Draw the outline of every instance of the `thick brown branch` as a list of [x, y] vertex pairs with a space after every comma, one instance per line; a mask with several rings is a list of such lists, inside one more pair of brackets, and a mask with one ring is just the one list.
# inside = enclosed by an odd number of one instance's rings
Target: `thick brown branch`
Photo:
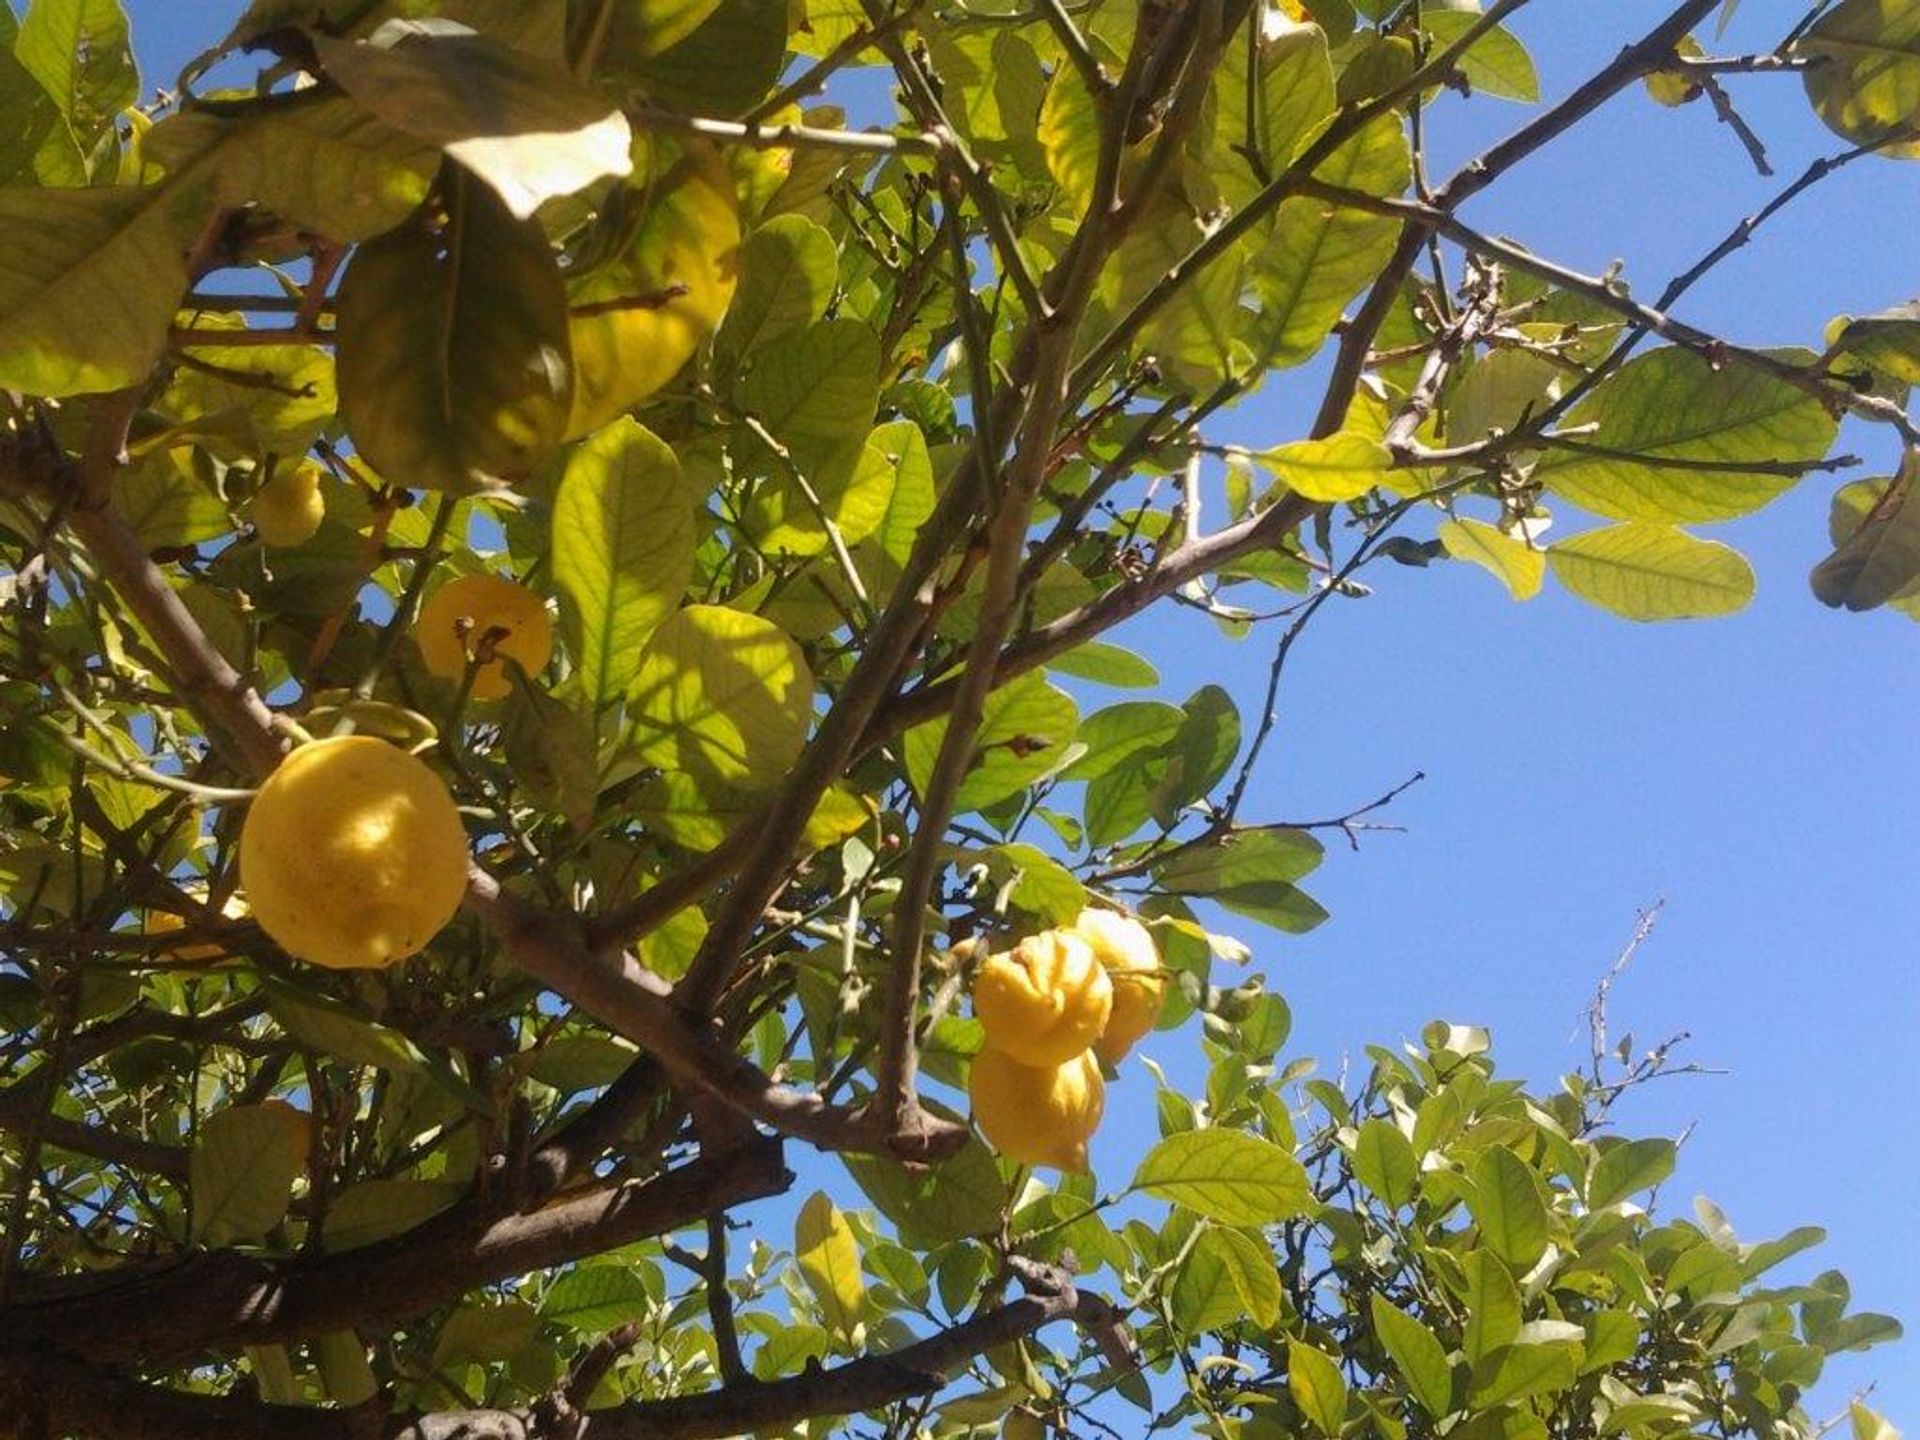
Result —
[[11, 1346], [80, 1350], [92, 1357], [180, 1358], [238, 1345], [273, 1343], [380, 1320], [392, 1321], [449, 1303], [477, 1288], [698, 1223], [710, 1212], [782, 1192], [791, 1182], [778, 1141], [763, 1140], [643, 1180], [614, 1183], [564, 1195], [531, 1212], [491, 1218], [470, 1200], [400, 1236], [345, 1253], [278, 1260], [225, 1251], [195, 1256], [133, 1278], [108, 1274], [46, 1281], [0, 1313], [0, 1333]]
[[[573, 918], [550, 914], [502, 890], [477, 869], [470, 879], [467, 906], [487, 924], [519, 967], [608, 1027], [647, 1049], [681, 1086], [713, 1095], [734, 1109], [779, 1131], [829, 1150], [891, 1154], [881, 1127], [861, 1112], [829, 1102], [817, 1094], [779, 1084], [676, 1007], [667, 983], [624, 953], [590, 951]], [[965, 1140], [964, 1126], [931, 1120], [912, 1149], [912, 1158], [931, 1159], [949, 1153]]]

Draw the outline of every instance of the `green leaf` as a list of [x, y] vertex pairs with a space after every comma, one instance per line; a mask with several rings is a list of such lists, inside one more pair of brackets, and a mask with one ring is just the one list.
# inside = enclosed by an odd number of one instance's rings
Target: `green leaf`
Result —
[[1591, 1211], [1598, 1211], [1618, 1203], [1632, 1195], [1659, 1185], [1673, 1172], [1678, 1150], [1673, 1141], [1657, 1138], [1621, 1141], [1608, 1138], [1598, 1141], [1596, 1158], [1588, 1175], [1585, 1190], [1587, 1207]]
[[45, 398], [126, 388], [146, 375], [163, 354], [174, 309], [188, 285], [185, 258], [191, 227], [199, 222], [198, 204], [172, 187], [0, 190], [0, 249], [8, 258], [0, 274], [0, 386]]
[[718, 326], [735, 293], [741, 222], [732, 179], [722, 162], [703, 149], [689, 154], [639, 195], [628, 189], [617, 190], [609, 203], [619, 211], [639, 209], [630, 240], [618, 254], [571, 280], [569, 330], [576, 387], [566, 433], [572, 438], [590, 433], [670, 384]]
[[292, 1184], [306, 1162], [310, 1117], [283, 1102], [269, 1101], [254, 1105], [232, 1106], [209, 1115], [201, 1124], [189, 1159], [192, 1239], [212, 1246], [261, 1239], [285, 1218], [291, 1199]]
[[1156, 878], [1163, 889], [1178, 894], [1217, 896], [1243, 886], [1276, 881], [1289, 882], [1302, 878], [1316, 869], [1324, 858], [1324, 847], [1310, 832], [1284, 827], [1237, 828], [1211, 842], [1179, 850], [1155, 869]]
[[560, 442], [572, 400], [566, 292], [541, 227], [514, 219], [490, 190], [449, 172], [449, 216], [440, 228], [420, 220], [360, 246], [345, 270], [337, 301], [337, 364], [341, 415], [356, 447], [377, 471], [403, 485], [466, 493], [509, 484], [529, 474]]
[[1470, 1166], [1471, 1191], [1467, 1203], [1485, 1244], [1518, 1272], [1528, 1271], [1547, 1247], [1550, 1230], [1550, 1217], [1542, 1186], [1535, 1172], [1502, 1144], [1484, 1147]]
[[[1494, 26], [1486, 31], [1456, 62], [1456, 69], [1476, 93], [1530, 103], [1540, 99], [1539, 79], [1533, 60], [1519, 40], [1505, 26]], [[1423, 10], [1420, 23], [1433, 41], [1431, 48], [1435, 52], [1451, 47], [1484, 17], [1464, 9], [1435, 8]]]
[[1354, 501], [1385, 482], [1393, 465], [1385, 446], [1365, 436], [1344, 432], [1322, 440], [1303, 440], [1275, 446], [1254, 455], [1287, 489], [1305, 499], [1319, 503]]
[[1118, 688], [1137, 689], [1154, 687], [1160, 683], [1160, 674], [1153, 664], [1132, 651], [1106, 642], [1089, 641], [1047, 662], [1054, 673]]
[[787, 772], [803, 747], [811, 719], [814, 682], [799, 648], [778, 627], [757, 616], [722, 606], [693, 605], [676, 612], [656, 629], [643, 652], [629, 692], [628, 713], [633, 725], [631, 746], [640, 761], [691, 777], [698, 785], [751, 789], [773, 783]]
[[832, 235], [804, 215], [790, 214], [773, 217], [750, 232], [740, 249], [738, 286], [730, 310], [715, 339], [716, 371], [729, 374], [742, 357], [755, 356], [769, 342], [789, 332], [809, 326], [824, 315], [838, 280], [838, 254]]
[[1217, 1243], [1217, 1251], [1230, 1277], [1246, 1318], [1262, 1330], [1269, 1330], [1278, 1323], [1283, 1307], [1283, 1296], [1274, 1251], [1264, 1242], [1240, 1230], [1221, 1229], [1210, 1232], [1209, 1240]]
[[1570, 591], [1593, 604], [1630, 619], [1646, 621], [1726, 615], [1744, 608], [1754, 593], [1754, 574], [1744, 558], [1728, 546], [1695, 538], [1673, 527], [1634, 521], [1574, 536], [1551, 547], [1547, 558], [1557, 579]]
[[744, 113], [765, 97], [780, 77], [788, 46], [788, 0], [721, 0], [687, 36], [655, 55], [611, 46], [603, 53], [602, 78], [637, 86], [653, 104], [682, 113], [729, 118]]
[[[997, 1231], [1010, 1196], [991, 1150], [970, 1136], [956, 1155], [914, 1173], [890, 1159], [844, 1154], [840, 1158], [868, 1198], [898, 1228], [902, 1242], [924, 1249]], [[942, 1267], [943, 1294], [948, 1271]]]
[[440, 159], [437, 149], [365, 112], [356, 102], [339, 95], [316, 95], [310, 99], [233, 118], [200, 111], [179, 112], [160, 121], [143, 140], [143, 155], [172, 172], [192, 163], [204, 166], [219, 203], [234, 207], [257, 204], [301, 229], [345, 243], [369, 238], [396, 227], [425, 200]]
[[[1812, 462], [1826, 455], [1837, 434], [1837, 422], [1819, 398], [1749, 366], [1715, 365], [1678, 346], [1654, 350], [1623, 365], [1566, 416], [1565, 429], [1592, 428], [1572, 444], [1598, 446], [1617, 454], [1602, 455], [1558, 448], [1548, 451], [1535, 466], [1534, 477], [1554, 492], [1599, 515], [1622, 520], [1682, 522], [1726, 519], [1759, 509], [1796, 483], [1793, 477], [1737, 469], [1745, 462]], [[1664, 465], [1660, 461], [1690, 461], [1737, 467], [1725, 470]], [[1797, 352], [1782, 352], [1785, 359], [1811, 359]]]
[[373, 1179], [346, 1186], [330, 1199], [323, 1230], [324, 1247], [330, 1252], [351, 1250], [410, 1231], [457, 1202], [466, 1194], [466, 1185], [450, 1181], [411, 1179]]
[[1408, 1386], [1409, 1393], [1433, 1420], [1440, 1420], [1453, 1411], [1452, 1370], [1442, 1345], [1425, 1325], [1375, 1294], [1369, 1296], [1370, 1310], [1375, 1332]]
[[350, 1409], [373, 1399], [379, 1392], [379, 1384], [367, 1357], [366, 1346], [352, 1330], [335, 1330], [319, 1335], [309, 1343], [315, 1366], [329, 1399], [342, 1408]]
[[1824, 604], [1857, 612], [1871, 609], [1907, 595], [1920, 581], [1920, 506], [1912, 503], [1912, 491], [1920, 471], [1920, 450], [1909, 450], [1897, 476], [1891, 479], [1855, 482], [1836, 494], [1832, 510], [1837, 549], [1814, 568], [1810, 580], [1814, 595]]
[[1530, 599], [1540, 591], [1547, 564], [1545, 553], [1525, 541], [1479, 521], [1461, 518], [1441, 521], [1436, 534], [1450, 556], [1479, 565], [1503, 582], [1516, 602]]
[[541, 1319], [577, 1332], [602, 1333], [647, 1315], [654, 1304], [644, 1277], [635, 1269], [613, 1264], [593, 1264], [577, 1267], [560, 1275], [545, 1291], [540, 1304]]
[[[956, 797], [957, 813], [987, 808], [1018, 793], [1058, 765], [1076, 736], [1078, 709], [1066, 693], [1047, 683], [1042, 673], [1032, 672], [994, 691], [985, 704], [983, 721], [975, 736], [975, 760]], [[949, 722], [944, 717], [909, 730], [902, 742], [905, 771], [917, 791], [924, 793]]]
[[1071, 872], [1036, 846], [1021, 841], [994, 847], [984, 853], [996, 878], [1004, 875], [1013, 882], [1008, 895], [1015, 906], [1052, 924], [1069, 926], [1087, 904], [1086, 887]]
[[[1255, 286], [1260, 302], [1260, 343], [1274, 367], [1301, 364], [1320, 348], [1350, 298], [1377, 275], [1397, 243], [1400, 227], [1396, 221], [1330, 205], [1308, 197], [1292, 197], [1279, 206], [1265, 242], [1253, 251]], [[1411, 159], [1403, 124], [1393, 115], [1376, 117], [1314, 172], [1317, 179], [1377, 195], [1398, 194], [1411, 180]]]
[[1357, 1132], [1351, 1163], [1354, 1178], [1392, 1209], [1398, 1209], [1412, 1203], [1418, 1191], [1419, 1161], [1411, 1143], [1393, 1122], [1384, 1118], [1376, 1118], [1363, 1124]]
[[1584, 1331], [1577, 1325], [1562, 1321], [1542, 1320], [1521, 1326], [1515, 1342], [1497, 1352], [1486, 1366], [1476, 1368], [1476, 1379], [1471, 1398], [1476, 1406], [1489, 1408], [1537, 1395], [1549, 1394], [1570, 1388], [1577, 1379], [1584, 1354]]
[[1920, 384], [1920, 300], [1860, 318], [1842, 316], [1829, 327], [1827, 358], [1841, 362], [1833, 367], [1845, 371], [1849, 360], [1866, 366], [1883, 380], [1908, 386]]
[[1085, 752], [1061, 773], [1066, 781], [1093, 780], [1114, 770], [1136, 755], [1159, 750], [1178, 733], [1185, 720], [1185, 711], [1160, 701], [1126, 701], [1104, 708], [1081, 721], [1076, 739]]
[[713, 14], [718, 0], [615, 0], [606, 8], [610, 16], [604, 50], [610, 54], [651, 58], [668, 50], [691, 34]]
[[1883, 1416], [1858, 1400], [1854, 1400], [1849, 1407], [1850, 1426], [1853, 1440], [1901, 1440], [1901, 1432]]
[[1133, 1178], [1132, 1188], [1229, 1225], [1262, 1225], [1298, 1217], [1314, 1206], [1311, 1186], [1303, 1166], [1292, 1155], [1262, 1138], [1235, 1130], [1207, 1129], [1174, 1134], [1162, 1140], [1149, 1152]]
[[738, 389], [738, 403], [788, 449], [794, 464], [810, 477], [834, 464], [853, 465], [863, 447], [878, 403], [879, 338], [868, 325], [849, 319], [824, 320], [776, 337], [752, 357], [752, 365]]
[[598, 707], [624, 694], [638, 674], [645, 642], [677, 607], [694, 569], [696, 500], [671, 447], [632, 419], [623, 419], [602, 430], [570, 454], [554, 503], [552, 565], [561, 604], [562, 631], [585, 695]]
[[402, 1034], [362, 1019], [337, 1002], [308, 992], [296, 996], [289, 988], [269, 984], [267, 993], [272, 1014], [279, 1025], [301, 1044], [354, 1065], [369, 1066], [398, 1073], [422, 1073], [426, 1067], [425, 1056]]
[[919, 429], [912, 421], [898, 420], [875, 428], [852, 466], [833, 464], [817, 468], [810, 499], [791, 473], [780, 469], [755, 489], [742, 521], [763, 553], [814, 556], [830, 549], [829, 523], [846, 545], [859, 542], [886, 524], [900, 467], [913, 462], [925, 447], [914, 443]]
[[382, 121], [437, 147], [491, 187], [514, 219], [526, 221], [545, 200], [577, 192], [596, 180], [630, 173], [632, 134], [625, 116], [596, 94], [575, 84], [564, 68], [460, 27], [394, 20], [363, 41], [313, 33], [314, 48], [330, 80]]
[[1291, 1339], [1286, 1346], [1289, 1391], [1304, 1416], [1324, 1436], [1338, 1436], [1346, 1416], [1347, 1386], [1337, 1361], [1318, 1349], [1301, 1341]]
[[1211, 1330], [1230, 1327], [1248, 1317], [1227, 1254], [1227, 1243], [1221, 1230], [1204, 1230], [1191, 1247], [1174, 1278], [1168, 1297], [1170, 1314], [1177, 1332], [1194, 1337]]
[[[1889, 134], [1912, 126], [1920, 114], [1920, 5], [1911, 0], [1841, 0], [1796, 41], [1792, 53], [1811, 62], [1802, 73], [1808, 97], [1823, 122], [1853, 143], [1869, 144]], [[1920, 156], [1920, 139], [1887, 148], [1888, 154]]]
[[1466, 1275], [1468, 1316], [1462, 1343], [1467, 1361], [1478, 1372], [1493, 1355], [1511, 1345], [1519, 1333], [1522, 1319], [1521, 1296], [1506, 1264], [1489, 1251], [1476, 1249], [1463, 1256], [1462, 1265]]
[[1230, 45], [1214, 80], [1215, 130], [1208, 156], [1209, 173], [1229, 205], [1238, 210], [1250, 203], [1273, 175], [1286, 168], [1334, 110], [1334, 76], [1325, 33], [1312, 26], [1269, 19], [1260, 29], [1253, 98], [1248, 95], [1249, 45]]
[[1222, 779], [1240, 751], [1241, 723], [1236, 705], [1224, 688], [1209, 684], [1194, 692], [1182, 705], [1186, 717], [1169, 746], [1169, 762], [1163, 776], [1157, 780], [1149, 796], [1150, 812], [1167, 828], [1172, 828], [1183, 808], [1207, 795]]
[[127, 21], [119, 0], [31, 0], [14, 42], [14, 56], [51, 98], [83, 149], [90, 149], [96, 137], [110, 126], [119, 112], [135, 104], [140, 86], [131, 50]]
[[860, 1266], [858, 1248], [848, 1222], [824, 1192], [816, 1192], [802, 1205], [795, 1227], [795, 1260], [802, 1277], [816, 1298], [828, 1327], [845, 1340], [854, 1341], [866, 1311], [866, 1294]]

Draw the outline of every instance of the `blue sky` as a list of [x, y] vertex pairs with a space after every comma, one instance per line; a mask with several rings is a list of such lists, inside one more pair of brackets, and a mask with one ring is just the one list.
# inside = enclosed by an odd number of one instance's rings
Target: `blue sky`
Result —
[[[1682, 1214], [1696, 1192], [1713, 1196], [1746, 1239], [1818, 1222], [1832, 1233], [1798, 1273], [1837, 1265], [1852, 1277], [1856, 1304], [1920, 1323], [1920, 1104], [1906, 1068], [1920, 1025], [1920, 812], [1912, 802], [1920, 770], [1920, 629], [1898, 615], [1838, 616], [1813, 602], [1804, 577], [1823, 552], [1830, 478], [1818, 476], [1757, 517], [1707, 532], [1746, 551], [1761, 578], [1754, 606], [1733, 619], [1646, 628], [1610, 618], [1552, 591], [1521, 607], [1485, 574], [1464, 566], [1377, 570], [1374, 599], [1332, 607], [1298, 648], [1252, 810], [1279, 819], [1339, 814], [1421, 769], [1430, 777], [1392, 809], [1408, 834], [1372, 836], [1357, 856], [1336, 848], [1311, 885], [1334, 919], [1304, 940], [1236, 926], [1296, 1012], [1291, 1054], [1318, 1054], [1328, 1070], [1369, 1042], [1409, 1040], [1434, 1017], [1493, 1026], [1503, 1066], [1545, 1084], [1585, 1056], [1581, 1009], [1648, 903], [1667, 900], [1660, 926], [1614, 994], [1613, 1021], [1647, 1042], [1685, 1029], [1692, 1058], [1729, 1075], [1662, 1082], [1625, 1109], [1628, 1130], [1690, 1136], [1664, 1203]], [[1842, 148], [1811, 116], [1793, 76], [1735, 80], [1740, 109], [1767, 141], [1780, 176], [1762, 181], [1704, 102], [1672, 112], [1630, 93], [1468, 207], [1473, 223], [1591, 272], [1622, 258], [1636, 293], [1647, 297], [1817, 156]], [[1920, 294], [1920, 167], [1867, 160], [1820, 187], [1699, 287], [1679, 312], [1746, 342], [1816, 345], [1830, 316], [1885, 308]], [[1559, 96], [1669, 8], [1639, 0], [1536, 0], [1516, 26], [1540, 62], [1546, 95]], [[1231, 686], [1251, 718], [1264, 680], [1265, 644], [1230, 644], [1189, 612], [1137, 622], [1128, 638], [1160, 663], [1174, 699], [1211, 680]], [[242, 7], [207, 0], [129, 0], [149, 83], [169, 81], [185, 57], [225, 31]], [[1877, 1378], [1875, 1403], [1910, 1430], [1920, 1416], [1920, 1352], [1912, 1342], [1832, 1366], [1820, 1401], [1837, 1409], [1851, 1388]], [[1312, 368], [1277, 378], [1213, 437], [1263, 445], [1300, 436], [1315, 400]], [[1511, 103], [1449, 101], [1433, 115], [1432, 156], [1441, 172], [1529, 114]], [[1147, 1077], [1136, 1069], [1115, 1096], [1099, 1149], [1117, 1180], [1145, 1146]], [[1766, 47], [1801, 6], [1749, 0], [1717, 52]], [[1142, 1047], [1179, 1077], [1196, 1074], [1188, 1036], [1155, 1035]], [[1848, 446], [1887, 474], [1893, 455], [1880, 435], [1848, 433]]]

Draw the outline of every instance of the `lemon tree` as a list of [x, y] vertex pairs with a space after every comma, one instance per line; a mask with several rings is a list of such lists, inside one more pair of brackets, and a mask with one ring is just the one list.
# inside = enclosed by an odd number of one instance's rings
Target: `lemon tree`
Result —
[[[1445, 1021], [1325, 1072], [1291, 1046], [1291, 1010], [1266, 976], [1334, 960], [1315, 872], [1370, 808], [1306, 827], [1276, 821], [1264, 762], [1292, 644], [1322, 616], [1368, 602], [1385, 567], [1473, 566], [1518, 603], [1552, 592], [1638, 622], [1728, 615], [1780, 577], [1737, 553], [1726, 527], [1847, 467], [1811, 590], [1821, 604], [1917, 614], [1920, 312], [1889, 294], [1806, 335], [1756, 286], [1746, 334], [1714, 335], [1688, 318], [1695, 283], [1821, 204], [1833, 174], [1892, 176], [1920, 150], [1920, 9], [1908, 0], [1596, 7], [1584, 72], [1537, 68], [1521, 34], [1547, 1], [1334, 0], [917, 4], [886, 0], [253, 0], [178, 75], [141, 75], [121, 0], [32, 0], [0, 11], [0, 1267], [0, 1433], [52, 1437], [644, 1437], [1162, 1434], [1342, 1440], [1817, 1440], [1828, 1361], [1899, 1334], [1803, 1257], [1821, 1233], [1745, 1236], [1710, 1202], [1675, 1208], [1676, 1138], [1633, 1130], [1635, 1091], [1687, 1064], [1594, 1030], [1591, 1064], [1545, 1088], [1498, 1068], [1485, 1030]], [[1586, 270], [1482, 226], [1490, 190], [1524, 231], [1530, 170], [1570, 131], [1618, 143], [1618, 107], [1723, 118], [1729, 167], [1764, 158], [1740, 107], [1756, 86], [1805, 90], [1807, 130], [1835, 148], [1709, 235], [1678, 279]], [[1261, 647], [1274, 692], [1245, 715], [1222, 684], [1166, 694], [1144, 616], [1179, 616]], [[1854, 1440], [1894, 1440], [1892, 1424], [1856, 1402]]]

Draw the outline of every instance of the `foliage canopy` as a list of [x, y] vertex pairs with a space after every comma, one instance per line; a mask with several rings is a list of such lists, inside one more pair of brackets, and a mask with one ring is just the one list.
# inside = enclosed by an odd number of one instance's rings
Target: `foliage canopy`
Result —
[[[1694, 282], [1834, 171], [1920, 153], [1920, 0], [1813, 4], [1766, 54], [1712, 55], [1693, 35], [1736, 0], [1687, 0], [1550, 104], [1509, 21], [1529, 0], [535, 0], [257, 0], [162, 101], [144, 107], [119, 0], [36, 0], [0, 19], [0, 1018], [0, 1431], [17, 1435], [663, 1437], [1189, 1429], [1225, 1440], [1810, 1438], [1802, 1398], [1829, 1357], [1897, 1335], [1832, 1273], [1781, 1286], [1771, 1273], [1820, 1234], [1743, 1242], [1715, 1208], [1655, 1216], [1677, 1147], [1613, 1129], [1619, 1098], [1674, 1062], [1595, 1038], [1592, 1066], [1541, 1093], [1497, 1072], [1483, 1031], [1442, 1022], [1338, 1084], [1284, 1054], [1291, 1018], [1222, 923], [1300, 935], [1327, 918], [1307, 889], [1323, 839], [1246, 812], [1269, 727], [1215, 686], [1163, 699], [1151, 660], [1101, 637], [1151, 606], [1185, 606], [1246, 637], [1277, 631], [1272, 686], [1300, 630], [1376, 564], [1477, 564], [1523, 601], [1551, 582], [1638, 621], [1721, 615], [1747, 603], [1755, 576], [1736, 550], [1695, 533], [1853, 461], [1830, 453], [1847, 416], [1908, 458], [1837, 493], [1821, 602], [1920, 613], [1920, 435], [1905, 406], [1920, 369], [1920, 310], [1903, 305], [1761, 349], [1702, 331], [1675, 312]], [[1160, 1139], [1116, 1176], [1034, 1174], [995, 1156], [956, 1111], [982, 1031], [961, 1002], [980, 953], [1071, 920], [1092, 900], [1148, 917], [1165, 967], [1161, 1017], [1207, 1059], [1205, 1093], [1183, 1095], [1134, 1057], [1113, 1082], [1154, 1098]], [[1459, 210], [1630, 87], [1732, 117], [1742, 84], [1800, 85], [1840, 147], [1651, 299], [1472, 228]], [[395, 969], [333, 972], [293, 960], [258, 927], [236, 887], [246, 802], [296, 741], [348, 732], [415, 749], [458, 800], [473, 858], [458, 919]], [[422, 650], [412, 632], [448, 585], [511, 578], [554, 609], [552, 645], [463, 629]], [[1256, 449], [1207, 438], [1245, 395], [1305, 376], [1319, 389], [1314, 424]], [[1508, 137], [1452, 176], [1430, 172], [1422, 142], [1460, 106], [1517, 103]], [[819, 1150], [789, 1239], [730, 1242], [732, 1212], [790, 1190], [801, 1148]], [[1856, 1440], [1894, 1433], [1856, 1405]]]

